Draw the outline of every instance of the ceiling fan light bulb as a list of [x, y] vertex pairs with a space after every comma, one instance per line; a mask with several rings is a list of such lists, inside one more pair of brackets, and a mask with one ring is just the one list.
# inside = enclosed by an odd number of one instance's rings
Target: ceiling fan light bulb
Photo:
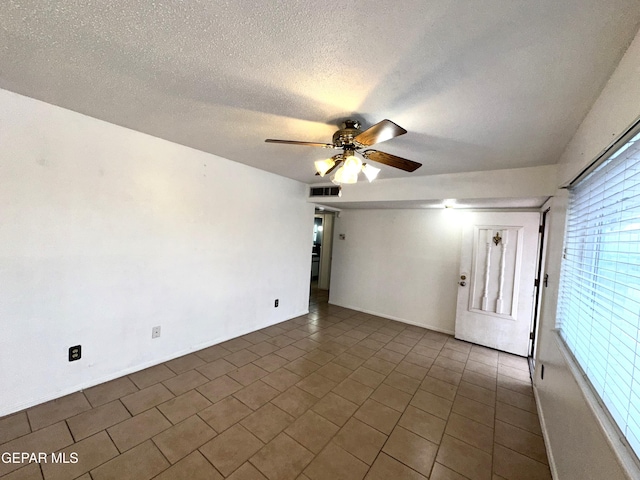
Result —
[[363, 172], [370, 183], [377, 178], [378, 174], [382, 170], [378, 168], [368, 164], [363, 164], [362, 169]]
[[358, 157], [352, 156], [348, 156], [344, 161], [344, 168], [346, 172], [353, 176], [354, 174], [357, 178], [358, 173], [362, 170], [362, 161]]
[[328, 170], [329, 170], [335, 165], [335, 161], [331, 158], [327, 159], [321, 160], [315, 162], [315, 167], [320, 176], [324, 177]]

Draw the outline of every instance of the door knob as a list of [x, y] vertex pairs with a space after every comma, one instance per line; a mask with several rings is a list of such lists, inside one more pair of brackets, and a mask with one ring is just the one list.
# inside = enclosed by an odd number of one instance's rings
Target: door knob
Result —
[[466, 287], [466, 283], [465, 281], [461, 281], [460, 280], [459, 285], [464, 287], [465, 285]]

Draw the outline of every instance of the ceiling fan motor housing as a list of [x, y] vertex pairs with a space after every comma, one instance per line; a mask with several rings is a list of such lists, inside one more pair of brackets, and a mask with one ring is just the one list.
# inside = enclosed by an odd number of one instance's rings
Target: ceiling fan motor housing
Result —
[[362, 132], [360, 129], [360, 122], [353, 120], [346, 120], [343, 125], [343, 128], [335, 132], [333, 136], [333, 144], [337, 147], [354, 146], [354, 138]]

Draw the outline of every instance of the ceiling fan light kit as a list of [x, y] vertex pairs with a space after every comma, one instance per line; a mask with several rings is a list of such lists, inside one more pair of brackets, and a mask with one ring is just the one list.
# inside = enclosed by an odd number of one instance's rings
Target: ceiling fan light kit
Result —
[[407, 131], [393, 122], [385, 119], [364, 131], [360, 130], [360, 123], [355, 120], [346, 120], [342, 128], [334, 133], [331, 144], [312, 142], [266, 139], [265, 142], [319, 147], [326, 148], [340, 149], [344, 152], [324, 160], [315, 161], [316, 175], [324, 176], [336, 170], [330, 178], [333, 183], [339, 185], [357, 183], [358, 174], [362, 171], [370, 183], [376, 178], [380, 169], [364, 163], [356, 154], [357, 153], [367, 159], [409, 172], [415, 171], [422, 164], [380, 151], [370, 149], [362, 151], [364, 148], [407, 133]]

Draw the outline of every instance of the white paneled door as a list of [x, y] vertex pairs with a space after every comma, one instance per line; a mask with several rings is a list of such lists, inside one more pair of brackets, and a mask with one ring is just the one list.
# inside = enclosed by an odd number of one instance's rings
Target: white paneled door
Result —
[[534, 304], [535, 280], [538, 246], [540, 214], [535, 212], [475, 212], [469, 214], [463, 232], [455, 330], [455, 338], [523, 356], [528, 354]]

